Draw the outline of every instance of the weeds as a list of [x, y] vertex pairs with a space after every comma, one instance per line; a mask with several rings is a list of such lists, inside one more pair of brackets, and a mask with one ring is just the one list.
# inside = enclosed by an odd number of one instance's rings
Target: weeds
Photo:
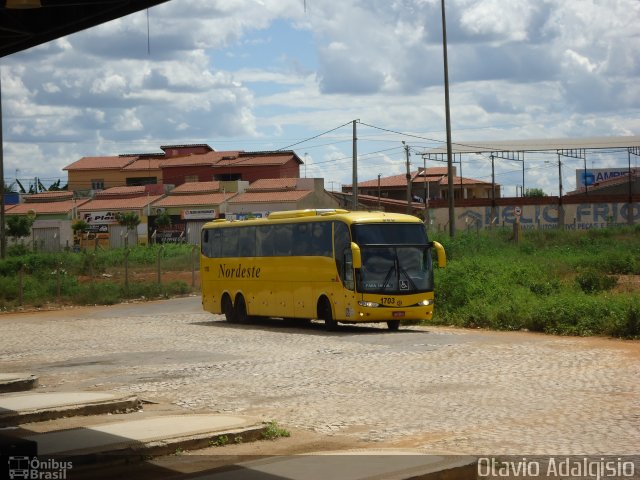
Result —
[[614, 293], [618, 274], [640, 274], [640, 238], [637, 227], [616, 227], [586, 232], [566, 231], [526, 231], [520, 245], [514, 245], [504, 232], [461, 233], [453, 239], [433, 237], [447, 247], [448, 268], [436, 270], [435, 294], [436, 298], [435, 323], [477, 328], [486, 328], [504, 330], [526, 330], [565, 335], [610, 335], [623, 338], [640, 338], [640, 293]]
[[19, 256], [10, 256], [4, 260], [0, 260], [0, 308], [8, 312], [21, 306], [39, 307], [54, 302], [61, 304], [93, 305], [97, 304], [106, 305], [115, 304], [127, 299], [147, 298], [145, 299], [164, 298], [188, 293], [193, 289], [183, 281], [170, 281], [158, 283], [154, 274], [159, 256], [161, 260], [162, 272], [178, 271], [182, 272], [190, 270], [195, 267], [191, 263], [194, 259], [194, 245], [167, 245], [161, 248], [157, 246], [142, 246], [131, 249], [128, 263], [130, 276], [137, 272], [151, 272], [146, 281], [132, 278], [126, 283], [123, 278], [111, 281], [111, 277], [123, 276], [125, 253], [123, 249], [52, 253], [29, 253]]
[[267, 423], [266, 429], [262, 432], [262, 439], [269, 440], [273, 440], [277, 438], [284, 437], [290, 437], [290, 432], [287, 430], [278, 426], [277, 422], [273, 421]]

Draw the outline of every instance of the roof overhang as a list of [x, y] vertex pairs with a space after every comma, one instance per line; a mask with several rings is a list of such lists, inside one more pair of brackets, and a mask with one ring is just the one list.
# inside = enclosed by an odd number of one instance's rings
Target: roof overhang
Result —
[[[0, 1], [3, 5], [0, 9], [0, 58], [103, 23], [164, 3], [169, 0], [29, 0]], [[22, 5], [18, 7], [11, 7], [12, 3]]]
[[[457, 142], [452, 145], [452, 154], [473, 154], [503, 152], [525, 152], [571, 150], [576, 149], [597, 150], [635, 148], [640, 147], [640, 136], [623, 136], [615, 137], [606, 137], [563, 138], [555, 139], [538, 139], [516, 140], [477, 141]], [[445, 146], [428, 150], [422, 153], [428, 155], [437, 155], [448, 154]]]

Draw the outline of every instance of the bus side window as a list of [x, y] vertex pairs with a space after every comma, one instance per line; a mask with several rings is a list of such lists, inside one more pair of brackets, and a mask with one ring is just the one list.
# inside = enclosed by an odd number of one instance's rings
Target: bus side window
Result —
[[311, 246], [311, 255], [331, 257], [331, 223], [327, 222], [320, 222], [316, 223], [313, 223], [312, 227]]
[[239, 251], [238, 255], [242, 257], [254, 257], [256, 249], [256, 227], [244, 227], [239, 229]]
[[291, 255], [292, 237], [293, 229], [293, 225], [289, 224], [280, 224], [274, 226], [275, 231], [274, 236], [274, 240], [275, 256], [287, 256]]
[[301, 256], [310, 255], [311, 246], [310, 245], [310, 239], [309, 230], [311, 226], [305, 223], [298, 224], [293, 224], [293, 256]]
[[258, 246], [256, 253], [257, 256], [261, 256], [266, 257], [274, 256], [273, 225], [261, 225], [257, 227], [256, 235]]
[[238, 253], [238, 229], [234, 228], [225, 228], [220, 230], [222, 234], [221, 251], [221, 257], [236, 257]]

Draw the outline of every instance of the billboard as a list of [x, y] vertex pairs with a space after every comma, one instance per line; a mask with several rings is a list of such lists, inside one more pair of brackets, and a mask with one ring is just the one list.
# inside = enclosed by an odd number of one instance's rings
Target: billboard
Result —
[[[576, 169], [576, 189], [584, 189], [586, 184], [587, 187], [595, 185], [608, 180], [620, 177], [626, 177], [629, 173], [629, 167], [610, 167], [612, 168], [594, 169]], [[632, 174], [636, 169], [632, 168], [631, 170]]]

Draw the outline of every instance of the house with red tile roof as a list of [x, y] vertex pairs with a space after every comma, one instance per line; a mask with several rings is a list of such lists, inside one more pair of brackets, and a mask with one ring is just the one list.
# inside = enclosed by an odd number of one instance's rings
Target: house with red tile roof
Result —
[[[431, 200], [446, 199], [448, 194], [448, 180], [447, 167], [434, 167], [425, 169], [421, 168], [410, 173], [410, 182], [412, 199], [422, 204], [427, 197]], [[358, 194], [384, 199], [407, 201], [407, 187], [408, 183], [406, 174], [377, 178], [358, 183]], [[492, 183], [458, 176], [454, 167], [453, 185], [454, 189], [454, 198], [492, 198]], [[352, 193], [352, 185], [343, 185], [342, 193]], [[500, 197], [500, 185], [495, 184], [495, 196]]]
[[31, 236], [24, 243], [32, 245], [34, 249], [42, 251], [59, 251], [64, 248], [71, 248], [73, 244], [73, 232], [71, 227], [77, 208], [86, 203], [88, 199], [73, 199], [73, 192], [59, 191], [52, 191], [21, 196], [22, 203], [8, 206], [5, 213], [7, 217], [12, 216], [28, 216], [34, 220], [31, 228], [32, 232]]
[[87, 195], [92, 191], [121, 186], [156, 184], [180, 185], [187, 182], [228, 181], [241, 180], [251, 182], [263, 178], [278, 178], [299, 177], [299, 167], [304, 162], [292, 151], [251, 152], [239, 151], [216, 151], [206, 144], [195, 145], [161, 145], [161, 153], [124, 154], [116, 156], [92, 157], [84, 157], [63, 168], [68, 172], [69, 190]]
[[[77, 218], [86, 221], [89, 226], [89, 232], [94, 234], [107, 241], [110, 247], [121, 247], [127, 245], [146, 244], [148, 240], [147, 232], [148, 218], [151, 212], [151, 204], [160, 199], [163, 195], [154, 191], [154, 185], [148, 186], [114, 187], [96, 193], [93, 199], [86, 201], [77, 207]], [[117, 215], [131, 212], [137, 214], [141, 221], [135, 230], [131, 231], [118, 223]]]
[[[184, 183], [174, 188], [165, 196], [153, 203], [148, 228], [149, 238], [158, 243], [180, 242], [184, 241], [194, 244], [198, 244], [200, 240], [200, 229], [208, 221], [225, 216], [229, 200], [248, 189], [249, 182], [240, 181], [210, 181], [208, 182], [194, 182]], [[164, 213], [168, 214], [172, 224], [163, 228], [156, 225], [157, 216]]]
[[240, 193], [232, 198], [228, 202], [227, 218], [242, 218], [248, 215], [257, 215], [262, 216], [274, 211], [303, 209], [310, 208], [338, 208], [338, 203], [335, 198], [326, 192], [324, 188], [324, 178], [275, 178], [273, 179], [261, 179], [251, 183], [249, 187], [244, 193]]

